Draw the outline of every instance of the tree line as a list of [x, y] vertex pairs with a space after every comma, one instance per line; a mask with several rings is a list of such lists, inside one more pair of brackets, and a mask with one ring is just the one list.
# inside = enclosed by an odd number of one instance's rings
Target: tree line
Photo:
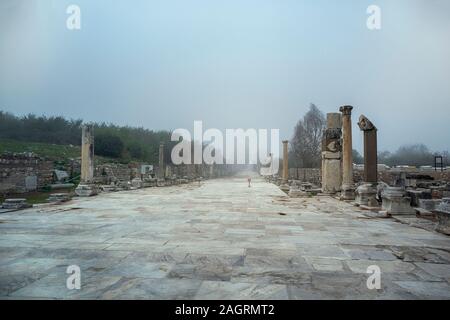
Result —
[[[171, 132], [166, 130], [154, 131], [139, 127], [120, 126], [104, 123], [90, 123], [94, 126], [95, 142], [95, 154], [102, 156], [118, 159], [122, 161], [137, 160], [153, 163], [158, 163], [159, 147], [161, 141], [165, 143], [165, 162], [170, 162], [170, 154], [173, 147], [177, 142], [170, 141]], [[7, 112], [0, 111], [0, 138], [13, 140], [64, 145], [81, 145], [81, 126], [84, 120], [78, 119], [66, 119], [60, 116], [37, 116], [33, 114], [19, 117]], [[311, 104], [307, 113], [297, 122], [292, 139], [290, 140], [289, 161], [291, 167], [308, 168], [319, 168], [321, 164], [321, 148], [322, 134], [326, 124], [325, 114], [315, 105]], [[379, 153], [378, 162], [391, 166], [400, 165], [410, 165], [415, 166], [434, 165], [434, 155], [443, 155], [445, 164], [449, 157], [449, 151], [437, 153], [432, 151], [426, 146], [422, 144], [401, 146], [396, 152], [383, 151]], [[362, 164], [364, 159], [358, 151], [353, 150], [353, 163]]]
[[[165, 149], [165, 159], [169, 161], [171, 148], [174, 143], [170, 141], [171, 132], [165, 130], [155, 131], [142, 128], [137, 128], [104, 123], [89, 123], [94, 126], [95, 144], [95, 154], [101, 156], [119, 159], [124, 161], [133, 160], [139, 160], [154, 163], [158, 163], [159, 149], [160, 142], [164, 142], [167, 146]], [[66, 119], [60, 116], [53, 116], [49, 117], [30, 114], [25, 116], [19, 117], [7, 112], [0, 111], [0, 138], [13, 140], [35, 142], [65, 145], [81, 145], [81, 126], [84, 120], [78, 119]]]

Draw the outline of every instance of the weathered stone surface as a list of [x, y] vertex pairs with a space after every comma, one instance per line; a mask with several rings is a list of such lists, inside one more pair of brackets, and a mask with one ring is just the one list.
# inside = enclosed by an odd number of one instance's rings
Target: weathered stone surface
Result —
[[420, 201], [423, 199], [431, 199], [431, 191], [430, 189], [426, 189], [418, 188], [420, 189], [416, 189], [410, 190], [411, 189], [406, 190], [407, 196], [411, 198], [411, 205], [415, 207], [420, 207]]
[[322, 191], [325, 193], [335, 193], [341, 191], [342, 177], [341, 165], [342, 149], [341, 140], [342, 132], [341, 113], [327, 113], [327, 126], [323, 133], [322, 144]]
[[[420, 229], [388, 219], [366, 219], [358, 208], [327, 196], [296, 199], [289, 198], [274, 185], [256, 177], [252, 180], [252, 188], [248, 188], [246, 176], [205, 181], [200, 184], [183, 184], [162, 188], [154, 188], [101, 194], [92, 198], [78, 198], [60, 205], [28, 209], [18, 214], [14, 212], [0, 214], [0, 298], [11, 299], [80, 299], [84, 298], [105, 299], [294, 299], [447, 299], [450, 239], [445, 235]], [[68, 290], [66, 268], [73, 264], [79, 265], [82, 272], [81, 290]], [[371, 265], [378, 265], [382, 270], [381, 290], [367, 290], [367, 267]]]
[[419, 199], [419, 207], [426, 210], [431, 211], [432, 211], [443, 201], [440, 199]]
[[386, 211], [389, 215], [399, 215], [403, 214], [410, 215], [415, 215], [415, 210], [410, 206], [411, 198], [407, 197], [405, 191], [403, 187], [388, 187], [383, 190], [382, 195], [382, 210]]
[[96, 185], [92, 184], [82, 184], [80, 183], [75, 190], [76, 195], [77, 195], [80, 197], [87, 197], [94, 196], [98, 194], [98, 189]]
[[363, 206], [376, 207], [379, 205], [377, 199], [376, 201], [377, 190], [377, 186], [371, 183], [365, 183], [361, 185], [356, 189], [356, 196], [355, 201], [357, 205]]
[[53, 195], [52, 193], [48, 199], [49, 202], [58, 203], [69, 201], [71, 198], [69, 194], [67, 193], [54, 193]]

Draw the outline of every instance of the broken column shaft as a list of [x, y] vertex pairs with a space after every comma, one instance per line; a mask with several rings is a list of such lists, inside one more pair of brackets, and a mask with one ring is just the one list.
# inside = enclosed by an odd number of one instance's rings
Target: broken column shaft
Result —
[[89, 183], [93, 181], [94, 173], [94, 143], [93, 126], [83, 126], [82, 129], [81, 154], [81, 176], [80, 178], [82, 183]]
[[373, 207], [378, 206], [378, 203], [376, 199], [378, 175], [377, 170], [377, 129], [370, 120], [361, 114], [358, 125], [364, 134], [364, 184], [358, 187], [356, 194], [356, 203], [360, 205], [367, 205]]
[[323, 133], [322, 144], [322, 192], [332, 194], [336, 193], [340, 191], [342, 182], [341, 167], [341, 136], [342, 132], [341, 115], [340, 113], [327, 113], [327, 126]]

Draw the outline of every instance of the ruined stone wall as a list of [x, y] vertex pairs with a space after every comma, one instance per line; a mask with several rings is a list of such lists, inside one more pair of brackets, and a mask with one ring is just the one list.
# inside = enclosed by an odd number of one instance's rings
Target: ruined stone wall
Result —
[[[407, 176], [428, 176], [432, 177], [436, 181], [443, 181], [450, 182], [450, 171], [442, 171], [444, 172], [436, 171], [425, 171], [417, 170], [413, 171], [409, 170], [406, 172]], [[395, 181], [398, 177], [401, 172], [394, 169], [392, 170], [378, 171], [378, 180], [386, 183], [390, 185], [394, 185]], [[356, 184], [363, 181], [364, 172], [361, 170], [354, 170], [354, 180]]]
[[42, 188], [47, 185], [52, 183], [53, 177], [53, 161], [48, 161], [33, 154], [24, 153], [22, 154], [8, 154], [10, 153], [0, 155], [0, 192], [11, 193], [23, 193], [27, 191], [31, 191]]
[[135, 173], [135, 168], [130, 168], [130, 166], [125, 164], [118, 164], [114, 163], [112, 164], [104, 164], [96, 166], [95, 171], [94, 178], [95, 176], [95, 181], [100, 182], [104, 184], [110, 184], [111, 182], [126, 181], [130, 181]]
[[[321, 185], [321, 169], [311, 168], [289, 168], [289, 180], [299, 180], [312, 183], [316, 185]], [[415, 171], [408, 171], [407, 174], [410, 175], [418, 175], [431, 176], [436, 181], [445, 181], [450, 182], [450, 171], [423, 171], [417, 170]], [[391, 185], [393, 185], [395, 181], [399, 174], [399, 171], [393, 170], [380, 171], [378, 173], [378, 177], [379, 181], [382, 181]], [[363, 182], [364, 174], [364, 170], [353, 170], [354, 183], [358, 183]]]
[[321, 183], [321, 169], [317, 168], [290, 168], [289, 171], [289, 179], [295, 180], [299, 180], [304, 182], [308, 182], [316, 185], [320, 185]]

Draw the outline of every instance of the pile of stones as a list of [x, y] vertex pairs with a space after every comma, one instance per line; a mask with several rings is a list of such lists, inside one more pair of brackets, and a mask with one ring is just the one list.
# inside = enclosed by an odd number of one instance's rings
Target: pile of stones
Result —
[[1, 207], [3, 209], [14, 209], [18, 210], [19, 209], [23, 209], [32, 207], [32, 205], [27, 203], [26, 199], [21, 198], [18, 198], [14, 199], [6, 199], [3, 203]]
[[51, 203], [60, 203], [69, 201], [71, 198], [69, 194], [67, 193], [53, 193], [55, 194], [51, 194], [47, 201]]

